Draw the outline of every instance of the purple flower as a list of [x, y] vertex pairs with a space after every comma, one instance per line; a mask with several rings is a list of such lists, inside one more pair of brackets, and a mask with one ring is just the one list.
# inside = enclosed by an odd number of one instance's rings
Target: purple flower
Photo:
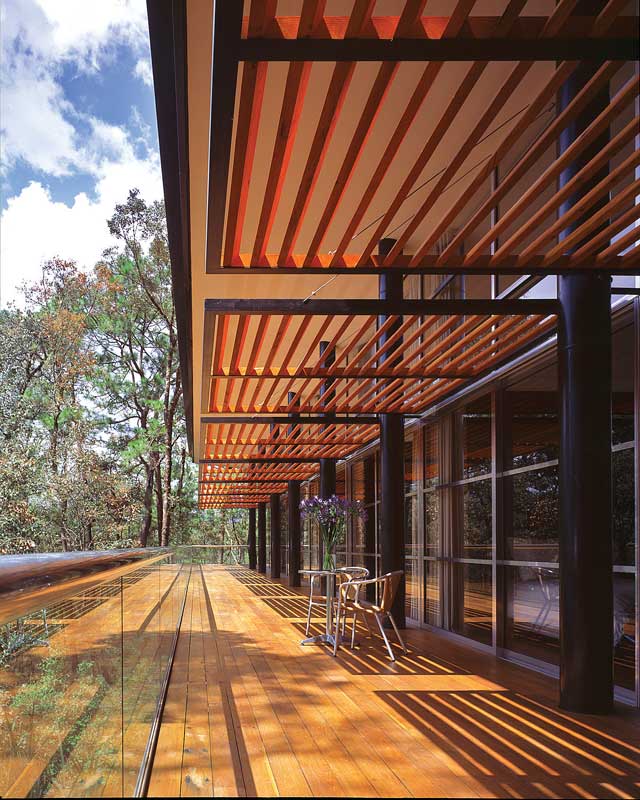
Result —
[[300, 506], [302, 520], [316, 521], [319, 525], [326, 551], [331, 552], [339, 540], [344, 530], [347, 518], [359, 519], [366, 522], [367, 514], [361, 501], [351, 501], [334, 495], [326, 499], [316, 496], [301, 501]]

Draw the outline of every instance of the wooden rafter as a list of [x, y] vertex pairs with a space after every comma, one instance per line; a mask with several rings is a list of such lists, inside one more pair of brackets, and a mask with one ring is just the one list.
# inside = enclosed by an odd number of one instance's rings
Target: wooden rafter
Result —
[[[309, 272], [542, 275], [594, 270], [617, 273], [640, 270], [637, 236], [638, 152], [632, 148], [639, 121], [629, 111], [640, 92], [638, 77], [628, 80], [570, 147], [549, 161], [560, 135], [606, 87], [619, 86], [618, 71], [639, 53], [622, 0], [608, 0], [595, 17], [575, 15], [576, 0], [560, 0], [547, 16], [524, 16], [525, 0], [507, 0], [501, 17], [473, 15], [475, 0], [457, 0], [449, 17], [424, 17], [425, 0], [406, 0], [395, 17], [375, 17], [373, 0], [354, 0], [346, 17], [325, 17], [326, 0], [302, 0], [299, 17], [278, 17], [276, 0], [252, 0], [244, 20], [237, 6], [215, 11], [212, 125], [206, 267], [208, 272]], [[288, 480], [310, 480], [319, 458], [344, 458], [376, 438], [378, 413], [420, 414], [432, 404], [496, 368], [555, 329], [557, 305], [550, 301], [477, 300], [386, 302], [359, 300], [293, 302], [232, 300], [206, 302], [202, 419], [204, 448], [200, 465], [201, 508], [253, 507], [285, 489]], [[374, 165], [363, 158], [402, 62], [425, 62]], [[264, 92], [275, 61], [289, 61], [263, 188], [252, 181], [257, 146], [265, 126]], [[299, 173], [290, 203], [282, 197], [308, 104], [307, 89], [314, 62], [333, 61], [315, 125], [300, 156]], [[346, 149], [335, 166], [326, 158], [355, 84], [358, 61], [378, 61]], [[518, 96], [536, 60], [559, 62], [534, 95], [505, 125], [493, 128]], [[548, 116], [556, 93], [586, 58], [603, 63], [563, 111]], [[418, 116], [430, 101], [434, 125], [404, 174], [398, 174]], [[436, 158], [439, 142], [452, 136], [470, 107], [478, 107], [478, 92], [484, 92], [480, 109], [442, 170]], [[468, 61], [452, 95], [439, 108], [436, 103], [446, 61]], [[560, 188], [557, 177], [609, 129], [612, 137]], [[491, 94], [478, 86], [491, 61], [515, 61]], [[390, 176], [396, 181], [378, 219], [366, 219], [380, 203], [379, 187]], [[595, 178], [597, 182], [577, 203], [560, 215], [565, 200]], [[384, 258], [374, 254], [380, 238], [394, 234], [396, 243]], [[324, 200], [320, 195], [319, 177], [329, 167], [336, 173]], [[352, 186], [363, 186], [350, 214], [343, 213]], [[488, 188], [495, 166], [511, 162], [515, 165]], [[248, 203], [256, 205], [255, 230], [246, 230]], [[308, 227], [313, 207], [309, 244], [303, 253], [295, 249]], [[476, 153], [491, 136], [492, 152], [476, 163]], [[398, 225], [398, 216], [413, 196], [412, 215]], [[334, 359], [327, 365], [318, 348], [322, 340]], [[458, 229], [440, 252], [439, 241], [455, 225]], [[237, 118], [231, 121], [236, 92]]]
[[[404, 301], [392, 305], [383, 301], [315, 301], [305, 304], [283, 301], [211, 301], [215, 314], [206, 313], [207, 324], [235, 331], [224, 352], [211, 362], [209, 414], [240, 414], [323, 413], [377, 413], [399, 408], [404, 413], [420, 413], [418, 400], [428, 391], [437, 390], [440, 395], [454, 385], [475, 379], [499, 364], [523, 344], [550, 331], [555, 323], [556, 301]], [[338, 437], [335, 426], [327, 425], [324, 430], [300, 426], [295, 419], [277, 425], [257, 422], [249, 429], [245, 423], [237, 432], [232, 422], [219, 423], [212, 417], [206, 438], [207, 458], [237, 458], [300, 457], [302, 453], [312, 458], [339, 457], [354, 451], [372, 437], [364, 428], [344, 428]], [[284, 319], [296, 346], [270, 348], [265, 363], [255, 364], [248, 370], [238, 338], [244, 334], [243, 316], [263, 319], [266, 312], [274, 322], [266, 325], [266, 335], [275, 330], [274, 342], [278, 342]], [[323, 358], [300, 342], [297, 333], [307, 317], [330, 334], [329, 350], [338, 349], [340, 354], [331, 365], [324, 365]], [[388, 328], [400, 320], [400, 332], [389, 338], [396, 348], [393, 361], [381, 359], [383, 326], [377, 326], [376, 317], [386, 311]], [[322, 387], [329, 378], [332, 382], [330, 398], [322, 397]], [[401, 334], [414, 329], [402, 342]], [[346, 306], [355, 313], [344, 314]]]

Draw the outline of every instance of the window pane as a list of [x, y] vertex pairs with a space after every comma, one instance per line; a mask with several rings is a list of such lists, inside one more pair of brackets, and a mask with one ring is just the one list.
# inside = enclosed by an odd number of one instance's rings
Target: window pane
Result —
[[633, 448], [612, 452], [613, 518], [612, 522], [613, 534], [613, 564], [618, 565], [635, 565], [635, 513], [634, 468], [634, 452]]
[[551, 663], [557, 664], [559, 660], [559, 575], [557, 569], [547, 569], [531, 567], [504, 567], [507, 591], [507, 610], [505, 624], [505, 645], [510, 650]]
[[440, 614], [440, 565], [438, 561], [424, 560], [424, 614], [426, 623], [437, 626], [441, 625]]
[[454, 556], [465, 558], [491, 558], [492, 552], [492, 505], [491, 480], [483, 480], [460, 486], [454, 487], [454, 494], [456, 517], [454, 521]]
[[614, 675], [616, 684], [629, 689], [634, 690], [635, 662], [635, 639], [636, 635], [635, 622], [635, 575], [627, 573], [615, 573], [613, 577], [614, 585]]
[[454, 584], [453, 631], [483, 643], [491, 645], [492, 641], [492, 570], [490, 565], [466, 564], [454, 564]]
[[558, 395], [556, 391], [547, 391], [542, 388], [548, 381], [542, 375], [541, 380], [541, 388], [536, 390], [508, 391], [505, 395], [505, 415], [508, 426], [506, 438], [505, 469], [516, 468], [557, 459], [559, 454], [559, 432]]
[[404, 488], [405, 494], [415, 493], [416, 489], [416, 477], [414, 465], [414, 442], [413, 437], [409, 438], [406, 438], [404, 442]]
[[433, 423], [425, 427], [424, 470], [424, 482], [425, 488], [436, 485], [439, 480], [439, 450], [438, 445], [439, 425]]
[[458, 462], [456, 473], [457, 480], [489, 473], [491, 469], [491, 402], [489, 396], [485, 396], [466, 406], [456, 417]]
[[440, 496], [437, 491], [434, 490], [424, 493], [425, 525], [425, 555], [436, 556], [440, 554]]
[[405, 598], [405, 610], [406, 616], [414, 620], [418, 620], [419, 598], [418, 574], [417, 565], [417, 561], [414, 559], [407, 558], [405, 562], [406, 591]]
[[417, 515], [417, 500], [415, 496], [405, 497], [405, 524], [404, 528], [405, 542], [405, 547], [406, 555], [408, 556], [417, 554], [418, 546]]
[[543, 469], [529, 471], [505, 477], [504, 482], [505, 509], [511, 508], [511, 515], [505, 514], [507, 559], [540, 562], [552, 562], [558, 560], [558, 516], [559, 478], [557, 465]]
[[633, 441], [634, 435], [634, 375], [635, 353], [634, 330], [633, 324], [629, 324], [615, 332], [612, 337], [612, 408], [613, 412], [612, 421], [612, 444], [618, 444]]

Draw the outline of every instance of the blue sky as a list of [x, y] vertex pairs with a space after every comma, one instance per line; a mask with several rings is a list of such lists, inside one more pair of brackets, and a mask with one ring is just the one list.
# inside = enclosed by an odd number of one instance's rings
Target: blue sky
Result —
[[0, 249], [0, 303], [20, 302], [19, 285], [39, 278], [42, 262], [54, 256], [76, 260], [81, 267], [90, 269], [110, 243], [106, 224], [115, 204], [124, 200], [130, 188], [137, 187], [149, 202], [162, 197], [145, 2], [141, 0], [100, 0], [99, 4], [80, 0], [3, 0], [0, 29], [2, 58], [0, 93], [1, 192]]

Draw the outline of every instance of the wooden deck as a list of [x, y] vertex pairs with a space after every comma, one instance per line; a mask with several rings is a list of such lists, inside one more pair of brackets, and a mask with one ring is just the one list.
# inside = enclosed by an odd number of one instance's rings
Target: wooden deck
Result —
[[393, 664], [385, 658], [380, 637], [369, 638], [361, 631], [357, 651], [341, 650], [335, 660], [324, 647], [300, 647], [306, 603], [299, 593], [243, 568], [194, 567], [148, 796], [274, 795], [478, 797], [638, 797], [640, 793], [640, 719], [636, 712], [619, 706], [614, 717], [575, 716], [556, 710], [556, 687], [553, 680], [419, 630], [406, 631], [410, 653]]

